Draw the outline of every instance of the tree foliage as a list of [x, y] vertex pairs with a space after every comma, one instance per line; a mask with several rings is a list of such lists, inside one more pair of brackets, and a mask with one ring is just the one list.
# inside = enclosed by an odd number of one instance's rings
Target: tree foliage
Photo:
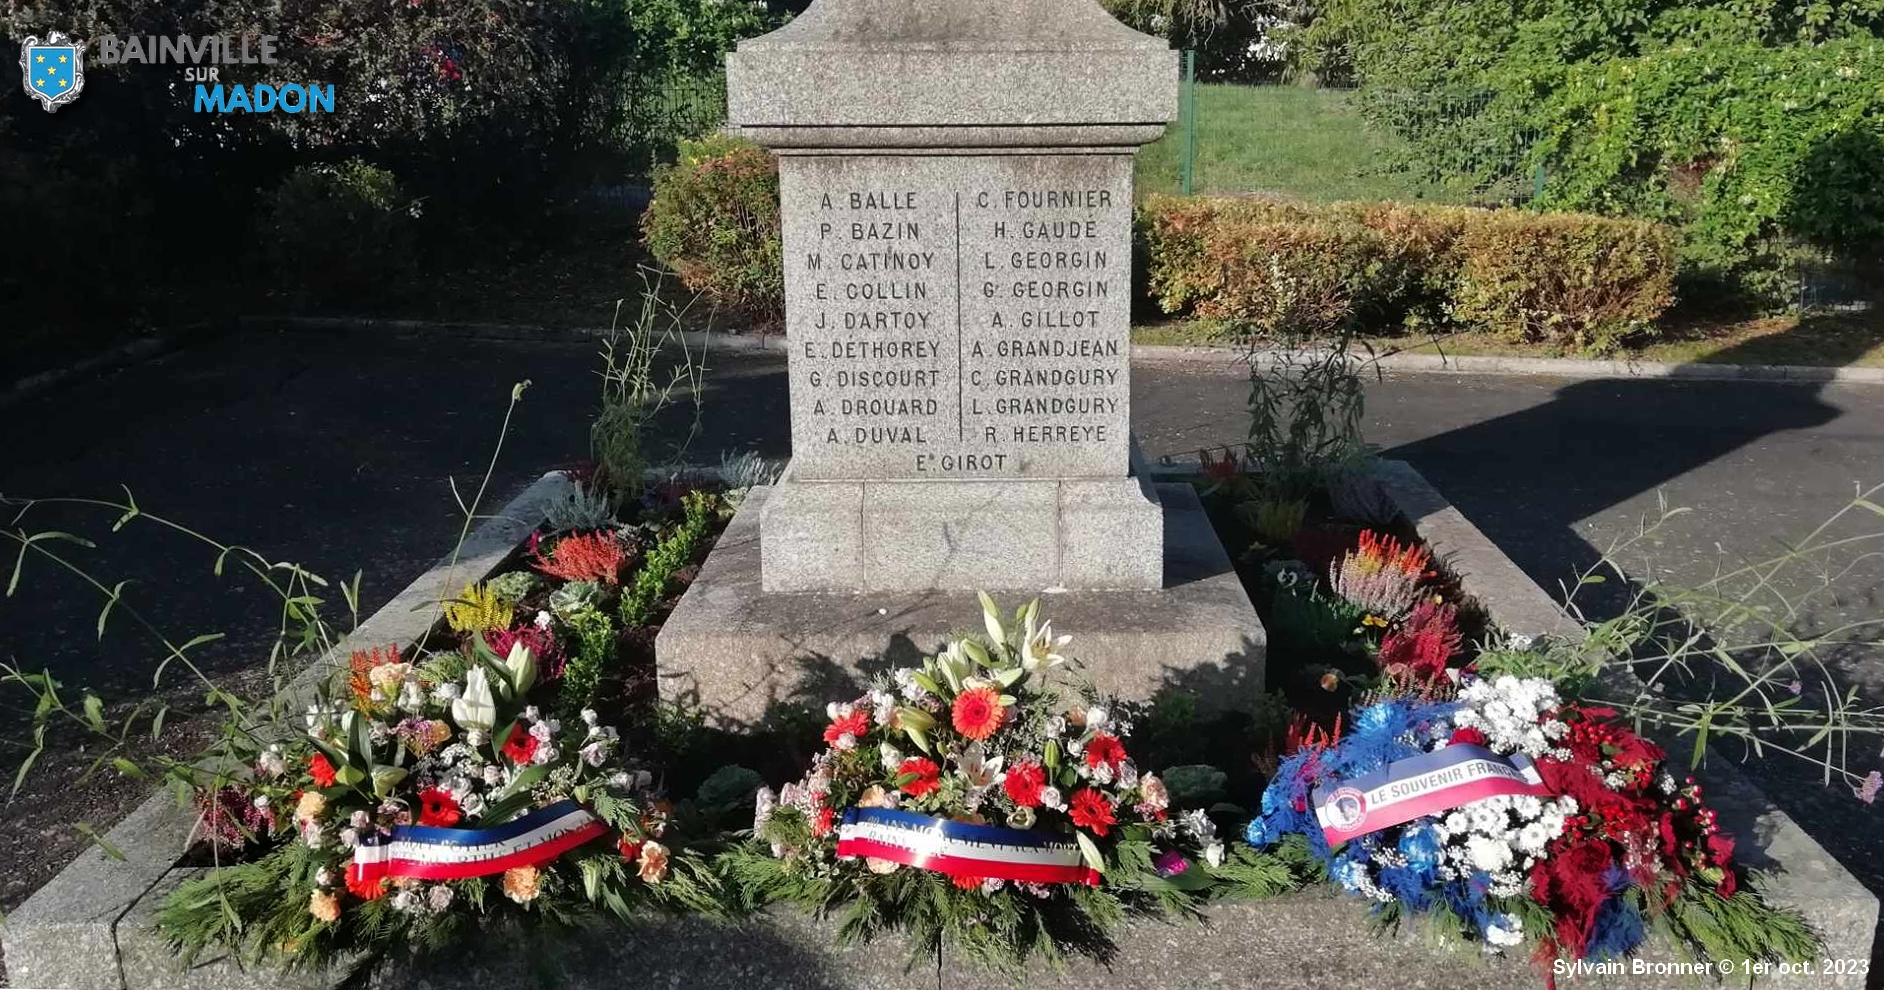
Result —
[[1306, 71], [1350, 76], [1362, 85], [1362, 105], [1371, 118], [1407, 136], [1412, 148], [1401, 164], [1435, 177], [1489, 183], [1493, 172], [1545, 168], [1541, 206], [1651, 217], [1683, 224], [1686, 273], [1728, 279], [1758, 290], [1771, 281], [1788, 244], [1851, 252], [1884, 244], [1884, 199], [1877, 194], [1884, 100], [1884, 0], [1822, 0], [1800, 3], [1765, 0], [1328, 0], [1292, 39], [1291, 56]]

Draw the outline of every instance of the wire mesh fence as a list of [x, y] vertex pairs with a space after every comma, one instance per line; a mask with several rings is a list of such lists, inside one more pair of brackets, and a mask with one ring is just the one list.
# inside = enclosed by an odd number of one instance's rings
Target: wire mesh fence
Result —
[[1233, 84], [1197, 82], [1188, 53], [1178, 116], [1163, 139], [1140, 156], [1139, 185], [1144, 191], [1233, 195], [1267, 195], [1313, 199], [1394, 199], [1473, 203], [1519, 203], [1535, 193], [1540, 176], [1526, 164], [1536, 134], [1497, 119], [1491, 94], [1460, 98], [1427, 94], [1281, 84]]

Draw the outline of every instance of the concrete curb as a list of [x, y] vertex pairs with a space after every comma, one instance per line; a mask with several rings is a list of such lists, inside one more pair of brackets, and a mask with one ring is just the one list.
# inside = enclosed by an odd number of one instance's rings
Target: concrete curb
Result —
[[[1362, 361], [1381, 370], [1399, 373], [1485, 374], [1593, 379], [1640, 378], [1792, 382], [1884, 384], [1884, 367], [1834, 367], [1694, 362], [1682, 363], [1640, 361], [1394, 353], [1376, 357], [1358, 356]], [[1133, 344], [1133, 359], [1150, 363], [1193, 363], [1241, 365], [1247, 362], [1247, 351], [1232, 347]], [[1264, 351], [1265, 356], [1286, 353], [1282, 351]]]
[[[1880, 922], [1879, 899], [1726, 758], [1710, 747], [1697, 773], [1724, 828], [1737, 837], [1739, 861], [1769, 873], [1764, 891], [1775, 903], [1799, 910], [1824, 940], [1824, 955], [1827, 959], [1872, 961]], [[1581, 637], [1583, 627], [1406, 461], [1380, 461], [1376, 479], [1438, 558], [1460, 578], [1461, 585], [1504, 631], [1532, 636]], [[1762, 978], [1757, 986], [1778, 988], [1837, 987], [1860, 988], [1872, 985], [1863, 974], [1822, 974]], [[1172, 477], [1195, 476], [1200, 470], [1195, 458], [1168, 462], [1153, 469], [1154, 474]], [[1693, 742], [1661, 734], [1654, 736], [1671, 755], [1684, 752]], [[1632, 674], [1619, 674], [1615, 687], [1627, 693], [1642, 687]]]
[[16, 380], [0, 390], [0, 408], [6, 408], [59, 387], [75, 379], [108, 371], [167, 353], [180, 347], [186, 335], [162, 335], [134, 340], [66, 366], [35, 373]]
[[[9, 981], [15, 986], [57, 987], [78, 990], [123, 990], [148, 985], [152, 973], [136, 971], [126, 960], [172, 958], [153, 933], [139, 924], [120, 924], [138, 908], [148, 911], [147, 896], [172, 873], [190, 841], [195, 818], [168, 792], [159, 790], [104, 836], [106, 842], [123, 856], [115, 860], [97, 846], [89, 848], [9, 916], [0, 931]], [[484, 522], [466, 541], [455, 564], [448, 556], [411, 583], [328, 653], [307, 666], [283, 689], [292, 698], [303, 696], [347, 662], [352, 650], [395, 643], [408, 648], [429, 631], [434, 614], [429, 606], [456, 593], [465, 581], [485, 577], [505, 562], [523, 539], [544, 518], [549, 504], [569, 491], [570, 481], [559, 471], [542, 476]], [[176, 986], [231, 987], [253, 985], [252, 975], [239, 974], [231, 961], [207, 960], [185, 974], [173, 976]]]
[[[1884, 384], [1884, 367], [1832, 367], [1692, 362], [1666, 362], [1397, 353], [1363, 359], [1384, 371], [1402, 373], [1473, 374], [1556, 377], [1582, 379], [1649, 378], [1827, 383]], [[299, 332], [340, 332], [348, 330], [376, 330], [406, 334], [443, 334], [461, 338], [576, 343], [594, 340], [608, 333], [607, 328], [573, 328], [536, 325], [367, 318], [287, 316], [243, 316], [237, 323], [246, 328], [273, 328]], [[1134, 344], [1130, 345], [1133, 360], [1148, 363], [1243, 365], [1248, 352], [1236, 347]], [[789, 345], [784, 334], [734, 334], [721, 331], [688, 331], [683, 335], [688, 345], [735, 351], [784, 353]]]

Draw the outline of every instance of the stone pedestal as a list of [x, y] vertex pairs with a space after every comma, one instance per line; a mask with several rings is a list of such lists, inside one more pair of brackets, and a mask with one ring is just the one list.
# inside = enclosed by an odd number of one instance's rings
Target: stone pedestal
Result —
[[779, 156], [793, 459], [781, 482], [741, 510], [656, 640], [662, 695], [696, 703], [723, 725], [755, 720], [775, 701], [854, 698], [866, 671], [913, 661], [979, 621], [975, 590], [998, 593], [1011, 607], [1045, 591], [1043, 612], [1074, 639], [1069, 651], [1101, 689], [1140, 698], [1164, 686], [1195, 690], [1211, 704], [1252, 704], [1262, 689], [1262, 626], [1191, 490], [1155, 487], [1132, 462], [1129, 329], [1134, 153], [1177, 114], [1177, 56], [1164, 42], [1119, 25], [1092, 0], [819, 0], [783, 30], [742, 43], [727, 59], [730, 125]]
[[1163, 41], [1129, 31], [1088, 0], [822, 0], [779, 32], [743, 43], [728, 59], [729, 119], [738, 130], [779, 154], [794, 460], [761, 521], [766, 592], [1010, 589], [1156, 589], [1161, 579], [1161, 508], [1129, 466], [1129, 316], [1133, 152], [1176, 113], [1176, 58]]

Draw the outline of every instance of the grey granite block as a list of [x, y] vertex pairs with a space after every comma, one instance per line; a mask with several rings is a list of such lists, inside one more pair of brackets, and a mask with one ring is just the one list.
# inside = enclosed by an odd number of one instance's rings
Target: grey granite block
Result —
[[764, 535], [762, 567], [767, 592], [788, 592], [826, 590], [861, 590], [864, 585], [864, 537], [863, 514], [864, 485], [860, 482], [828, 482], [796, 483], [789, 466], [779, 485], [773, 487], [779, 498], [765, 502], [760, 527]]
[[1067, 481], [1060, 483], [1060, 582], [1063, 587], [1102, 589], [1147, 589], [1161, 586], [1164, 556], [1162, 514], [1155, 489], [1142, 477], [1097, 481]]
[[1041, 589], [1055, 586], [1059, 580], [1058, 483], [1051, 481], [994, 482], [866, 483], [864, 498], [864, 588], [883, 591], [982, 588], [993, 589]]
[[1177, 58], [1166, 42], [1128, 29], [1088, 0], [851, 0], [818, 3], [780, 31], [743, 42], [727, 57], [729, 119], [745, 128], [880, 126], [950, 127], [1135, 123], [1162, 125], [1176, 117]]
[[[870, 672], [913, 661], [943, 646], [951, 633], [978, 630], [980, 607], [973, 591], [838, 594], [766, 594], [760, 582], [759, 519], [771, 490], [759, 487], [750, 494], [656, 638], [661, 697], [695, 703], [718, 725], [733, 726], [755, 722], [777, 701], [824, 701], [855, 698]], [[1164, 549], [1162, 590], [1088, 592], [1040, 595], [1043, 615], [1074, 639], [1068, 651], [1103, 690], [1142, 699], [1165, 686], [1196, 692], [1209, 706], [1250, 706], [1263, 691], [1264, 630], [1192, 490], [1186, 485], [1159, 486]], [[1008, 595], [1001, 600], [1008, 609], [1023, 603], [1024, 596]]]

